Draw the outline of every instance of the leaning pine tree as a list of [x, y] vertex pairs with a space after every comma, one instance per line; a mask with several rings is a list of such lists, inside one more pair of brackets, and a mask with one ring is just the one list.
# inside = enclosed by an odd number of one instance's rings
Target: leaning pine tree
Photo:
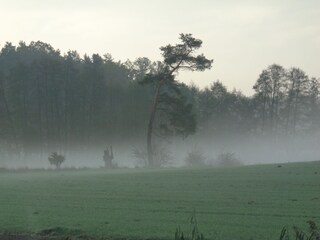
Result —
[[154, 166], [158, 164], [154, 161], [154, 154], [152, 142], [152, 138], [155, 120], [158, 112], [159, 112], [159, 127], [162, 133], [181, 135], [184, 137], [195, 132], [196, 124], [195, 117], [192, 111], [192, 105], [188, 103], [182, 93], [183, 85], [177, 82], [176, 77], [177, 73], [182, 70], [199, 71], [210, 69], [213, 61], [206, 58], [203, 54], [199, 55], [195, 55], [195, 51], [201, 47], [202, 41], [193, 37], [191, 34], [180, 34], [181, 43], [174, 45], [168, 45], [160, 48], [164, 60], [158, 66], [156, 70], [151, 73], [147, 74], [141, 82], [143, 84], [153, 84], [155, 89], [151, 111], [147, 131], [147, 146], [148, 162], [149, 166]]

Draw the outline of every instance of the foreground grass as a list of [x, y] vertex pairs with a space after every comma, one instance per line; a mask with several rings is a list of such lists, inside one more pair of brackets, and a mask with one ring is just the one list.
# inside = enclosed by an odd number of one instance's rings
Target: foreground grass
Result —
[[173, 239], [176, 226], [181, 226], [182, 230], [188, 233], [189, 227], [188, 219], [193, 209], [196, 209], [199, 228], [206, 238], [215, 239], [278, 239], [282, 227], [286, 225], [290, 226], [294, 225], [307, 227], [306, 221], [311, 220], [320, 223], [320, 162], [287, 164], [281, 167], [270, 165], [220, 169], [189, 169], [137, 170], [109, 170], [50, 171], [10, 173], [0, 173], [0, 232], [41, 232], [47, 229], [57, 229], [72, 235], [81, 234], [119, 238], [162, 238]]

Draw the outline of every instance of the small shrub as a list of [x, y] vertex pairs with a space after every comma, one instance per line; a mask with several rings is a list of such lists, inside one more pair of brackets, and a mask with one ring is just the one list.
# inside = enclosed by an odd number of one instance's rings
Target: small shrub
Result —
[[162, 146], [156, 146], [158, 147], [154, 147], [153, 151], [155, 164], [160, 167], [161, 166], [165, 166], [169, 164], [172, 160], [172, 156], [170, 151], [166, 148]]
[[201, 166], [205, 165], [206, 156], [205, 158], [204, 153], [197, 148], [196, 148], [189, 152], [185, 160], [186, 164], [189, 166]]
[[143, 167], [147, 166], [148, 162], [147, 157], [147, 151], [145, 149], [136, 147], [133, 147], [132, 151], [132, 155], [138, 162], [137, 161], [138, 165], [137, 167], [141, 167], [141, 166]]
[[[153, 159], [155, 163], [155, 166], [163, 166], [167, 165], [171, 162], [172, 158], [171, 153], [169, 150], [162, 146], [154, 146], [153, 149]], [[133, 157], [138, 160], [138, 165], [143, 167], [148, 165], [148, 157], [147, 150], [143, 148], [140, 148], [134, 147], [132, 153], [133, 151]]]
[[65, 157], [63, 155], [59, 154], [56, 152], [52, 152], [50, 156], [48, 158], [50, 164], [55, 166], [58, 169], [60, 169], [61, 164], [65, 161]]
[[242, 165], [241, 161], [237, 159], [234, 153], [229, 152], [226, 152], [219, 154], [217, 158], [217, 164], [220, 166], [227, 167], [240, 166]]

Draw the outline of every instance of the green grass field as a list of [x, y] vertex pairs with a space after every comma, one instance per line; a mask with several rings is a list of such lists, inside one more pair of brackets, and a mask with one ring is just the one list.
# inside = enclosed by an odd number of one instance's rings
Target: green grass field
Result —
[[281, 167], [274, 165], [251, 166], [236, 168], [214, 169], [166, 169], [158, 170], [150, 169], [88, 170], [70, 171], [54, 171], [0, 172], [0, 232], [40, 232], [46, 229], [61, 227], [72, 234], [81, 233], [88, 235], [100, 236], [138, 238], [142, 239], [151, 238], [162, 238], [173, 239], [176, 227], [180, 226], [187, 233], [190, 229], [188, 220], [195, 208], [200, 231], [209, 239], [278, 239], [282, 227], [295, 225], [307, 228], [306, 221], [313, 220], [320, 225], [320, 162], [286, 164]]

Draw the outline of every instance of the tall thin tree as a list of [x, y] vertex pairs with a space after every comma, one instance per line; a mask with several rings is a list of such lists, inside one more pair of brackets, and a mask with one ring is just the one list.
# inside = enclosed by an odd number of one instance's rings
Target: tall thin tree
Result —
[[151, 82], [155, 83], [155, 89], [151, 111], [148, 124], [147, 133], [147, 142], [148, 162], [151, 167], [155, 164], [153, 160], [152, 135], [154, 127], [154, 123], [161, 93], [161, 91], [164, 86], [168, 86], [168, 88], [173, 88], [177, 86], [177, 82], [175, 78], [177, 73], [181, 70], [198, 71], [203, 71], [211, 68], [213, 60], [207, 59], [203, 54], [199, 55], [195, 55], [195, 51], [199, 49], [202, 45], [202, 41], [193, 37], [191, 34], [180, 34], [181, 43], [174, 45], [168, 45], [160, 48], [163, 58], [164, 58], [163, 63], [159, 69], [156, 73], [147, 74], [143, 81], [145, 83]]

